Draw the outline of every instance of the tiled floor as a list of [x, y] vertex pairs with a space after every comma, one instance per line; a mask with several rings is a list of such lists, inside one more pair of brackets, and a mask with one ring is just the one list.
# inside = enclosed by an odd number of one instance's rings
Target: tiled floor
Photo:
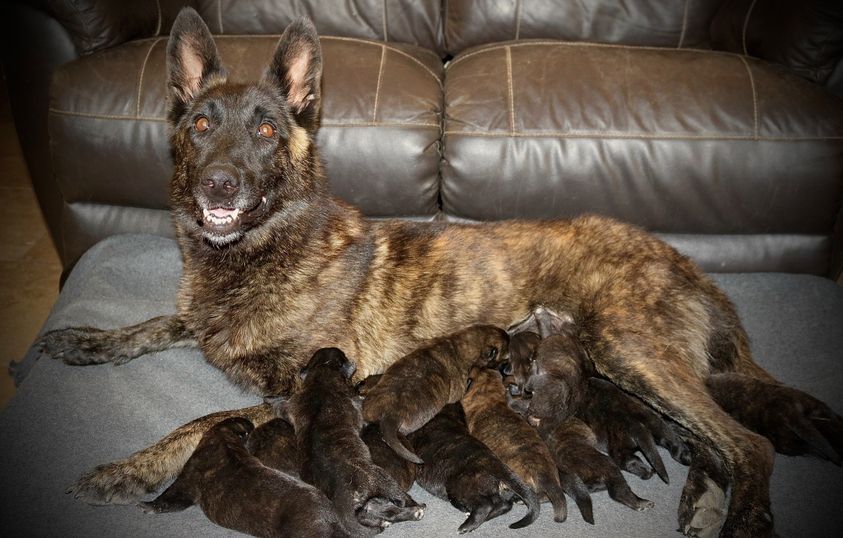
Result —
[[0, 410], [14, 394], [14, 386], [7, 372], [10, 360], [20, 360], [46, 318], [57, 296], [61, 267], [57, 253], [51, 242], [34, 194], [12, 122], [4, 85], [0, 81], [0, 198], [3, 202], [5, 218], [0, 230]]

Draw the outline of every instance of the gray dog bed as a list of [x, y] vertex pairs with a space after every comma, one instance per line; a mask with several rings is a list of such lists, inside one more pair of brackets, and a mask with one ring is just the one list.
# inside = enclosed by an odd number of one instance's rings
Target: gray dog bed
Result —
[[[18, 392], [0, 416], [0, 532], [6, 536], [120, 536], [229, 535], [234, 533], [209, 523], [197, 507], [175, 514], [147, 515], [134, 506], [90, 507], [63, 493], [81, 474], [96, 465], [121, 458], [158, 440], [176, 427], [206, 413], [256, 404], [258, 399], [233, 387], [194, 350], [173, 350], [140, 358], [124, 366], [71, 367], [30, 353], [15, 370], [20, 383]], [[827, 402], [838, 412], [843, 411], [843, 287], [819, 277], [782, 274], [727, 274], [714, 277], [735, 302], [750, 334], [756, 359], [778, 378]], [[174, 241], [154, 236], [128, 235], [108, 238], [86, 254], [71, 275], [44, 329], [81, 325], [109, 328], [136, 323], [157, 315], [172, 313], [181, 267], [178, 249]], [[610, 500], [604, 491], [593, 495], [596, 526], [585, 524], [570, 499], [568, 522], [554, 524], [548, 504], [544, 506], [539, 521], [522, 531], [512, 531], [506, 526], [523, 515], [523, 506], [480, 527], [473, 536], [678, 536], [676, 511], [687, 471], [662, 452], [672, 482], [668, 487], [655, 478], [647, 481], [625, 474], [634, 492], [657, 503], [653, 509], [639, 514]], [[778, 456], [772, 482], [772, 502], [777, 532], [783, 536], [843, 536], [843, 471], [829, 463], [813, 459]], [[386, 530], [382, 536], [452, 536], [466, 516], [415, 486], [410, 494], [429, 506], [422, 522], [398, 524]]]

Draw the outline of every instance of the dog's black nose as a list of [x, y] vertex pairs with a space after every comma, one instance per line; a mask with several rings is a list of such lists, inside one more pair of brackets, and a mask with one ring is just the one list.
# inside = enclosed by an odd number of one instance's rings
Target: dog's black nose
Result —
[[201, 188], [210, 201], [223, 202], [231, 200], [239, 189], [239, 180], [236, 170], [232, 167], [220, 165], [213, 165], [206, 168], [201, 179]]

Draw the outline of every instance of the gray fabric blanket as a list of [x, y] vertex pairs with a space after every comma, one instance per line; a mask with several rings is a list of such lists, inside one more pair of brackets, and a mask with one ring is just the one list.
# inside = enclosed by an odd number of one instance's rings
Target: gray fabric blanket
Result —
[[[258, 399], [233, 387], [194, 350], [173, 350], [140, 358], [124, 366], [71, 367], [30, 353], [16, 369], [20, 390], [0, 416], [0, 531], [5, 536], [122, 536], [229, 535], [234, 533], [209, 523], [197, 507], [173, 514], [147, 515], [135, 506], [90, 507], [63, 493], [82, 473], [97, 465], [123, 457], [152, 443], [188, 420], [215, 411], [257, 404]], [[757, 360], [780, 379], [823, 400], [839, 412], [843, 409], [843, 288], [823, 278], [783, 274], [733, 274], [714, 277], [736, 303], [749, 332]], [[154, 236], [129, 235], [110, 238], [89, 251], [72, 273], [44, 329], [83, 325], [110, 328], [139, 322], [156, 315], [172, 313], [181, 266], [175, 242]], [[593, 494], [596, 526], [585, 525], [571, 500], [567, 523], [554, 524], [547, 504], [536, 524], [517, 532], [506, 527], [524, 513], [523, 505], [479, 528], [474, 536], [547, 536], [553, 534], [576, 536], [677, 536], [676, 511], [687, 471], [662, 452], [672, 482], [668, 487], [655, 478], [644, 482], [629, 474], [625, 475], [635, 493], [656, 502], [652, 510], [638, 513], [611, 501], [605, 492]], [[772, 502], [777, 530], [781, 536], [843, 536], [843, 469], [815, 459], [778, 456], [772, 482]], [[465, 515], [414, 486], [411, 495], [429, 506], [422, 522], [393, 525], [382, 536], [453, 536]]]

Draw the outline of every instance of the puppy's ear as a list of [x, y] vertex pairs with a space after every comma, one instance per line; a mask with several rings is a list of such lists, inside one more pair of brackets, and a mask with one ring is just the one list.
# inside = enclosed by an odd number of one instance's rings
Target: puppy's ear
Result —
[[168, 92], [170, 100], [169, 120], [172, 125], [176, 124], [190, 106], [197, 94], [211, 83], [225, 80], [225, 75], [214, 40], [206, 24], [193, 8], [186, 7], [181, 10], [173, 25], [167, 47], [168, 83]]
[[280, 88], [295, 119], [296, 123], [312, 133], [317, 129], [321, 104], [322, 57], [320, 43], [315, 27], [308, 18], [300, 18], [289, 25], [281, 36], [271, 64], [264, 77], [264, 81], [275, 84]]

